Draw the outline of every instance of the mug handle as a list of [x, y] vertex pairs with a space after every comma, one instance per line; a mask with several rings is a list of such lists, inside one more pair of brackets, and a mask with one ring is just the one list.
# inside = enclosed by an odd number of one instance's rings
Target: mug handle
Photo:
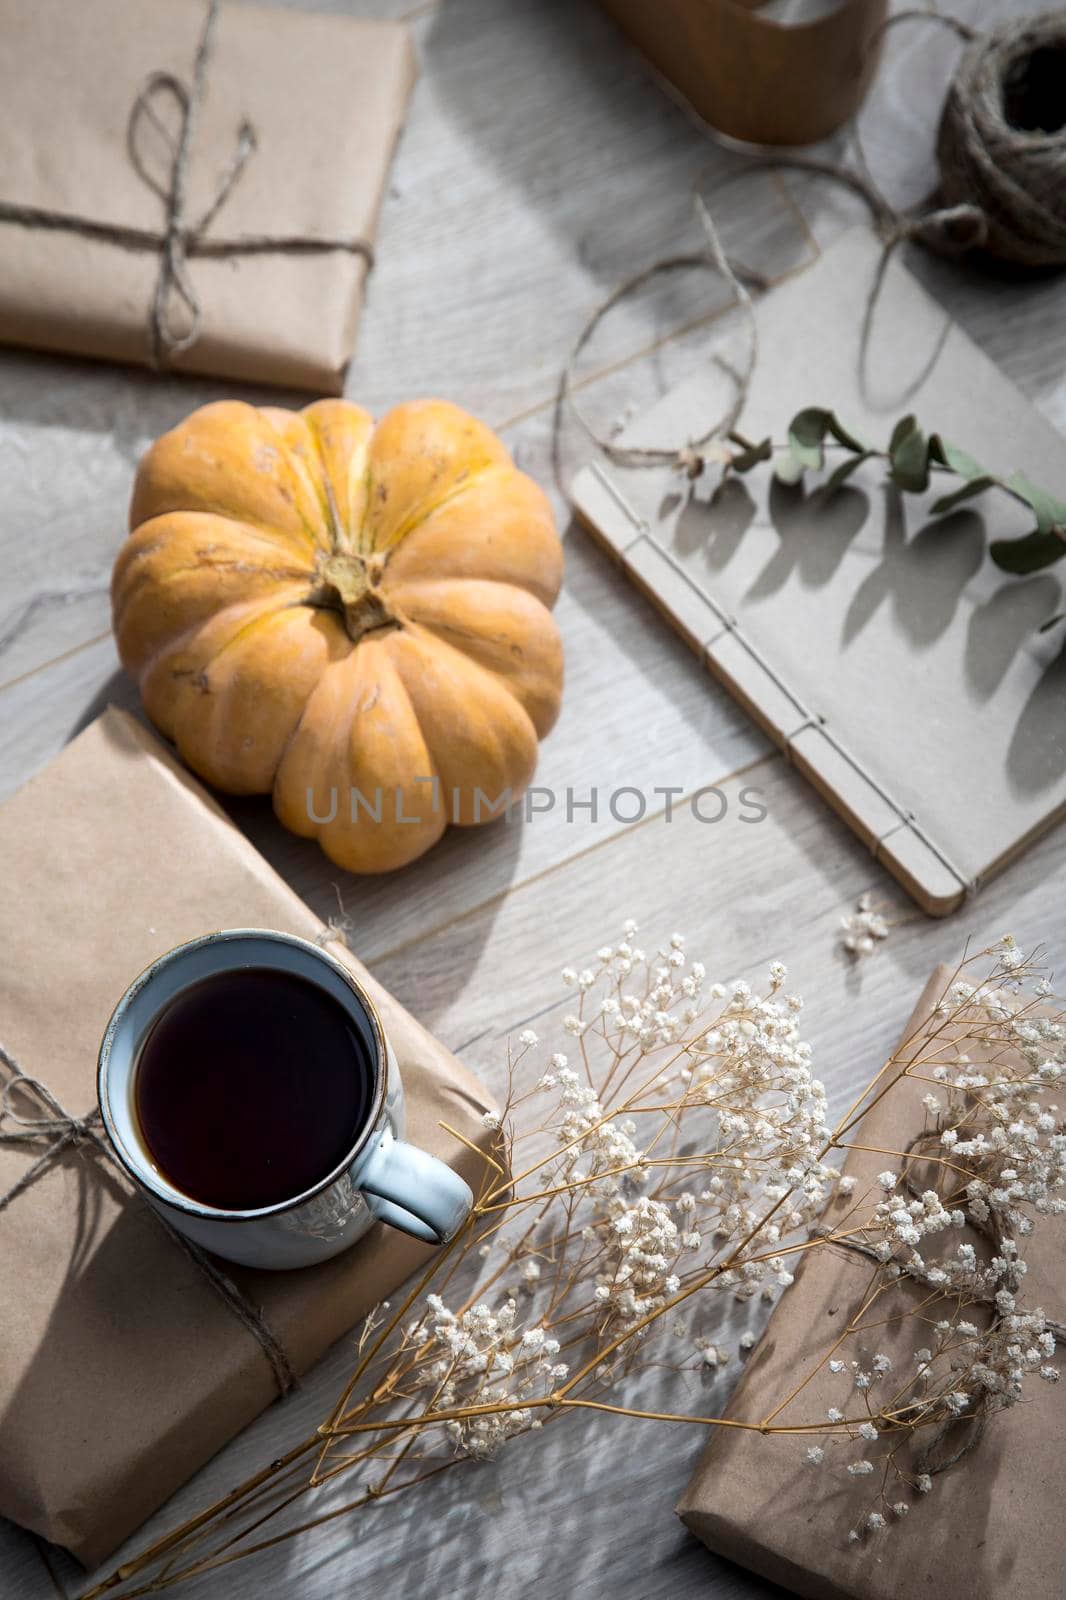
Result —
[[373, 1217], [420, 1240], [437, 1245], [445, 1244], [453, 1238], [469, 1214], [474, 1202], [472, 1191], [463, 1179], [439, 1159], [393, 1136], [388, 1128], [357, 1178]]

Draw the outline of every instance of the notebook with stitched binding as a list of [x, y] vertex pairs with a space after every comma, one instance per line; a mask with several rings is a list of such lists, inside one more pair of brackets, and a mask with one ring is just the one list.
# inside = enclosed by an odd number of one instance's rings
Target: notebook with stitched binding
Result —
[[[776, 482], [770, 462], [739, 478], [711, 467], [694, 484], [670, 468], [591, 463], [576, 477], [572, 497], [581, 520], [717, 676], [929, 914], [946, 915], [1066, 812], [1066, 623], [1041, 633], [1041, 625], [1064, 609], [1065, 562], [1021, 578], [1003, 573], [988, 557], [988, 541], [1026, 533], [1035, 524], [1031, 511], [995, 488], [946, 514], [932, 515], [931, 504], [958, 482], [938, 473], [925, 495], [902, 494], [888, 483], [884, 461], [868, 460], [833, 494], [822, 487], [835, 458], [796, 488]], [[807, 405], [832, 409], [846, 426], [883, 450], [897, 420], [909, 413], [1000, 475], [1018, 471], [1059, 498], [1066, 498], [1066, 441], [893, 255], [872, 301], [882, 246], [865, 228], [844, 234], [816, 263], [770, 292], [757, 306], [758, 358], [738, 426], [746, 438], [784, 440], [793, 415]], [[698, 437], [729, 397], [726, 369], [711, 359], [619, 436], [624, 444], [655, 445]], [[721, 353], [726, 357], [740, 330], [722, 326]]]

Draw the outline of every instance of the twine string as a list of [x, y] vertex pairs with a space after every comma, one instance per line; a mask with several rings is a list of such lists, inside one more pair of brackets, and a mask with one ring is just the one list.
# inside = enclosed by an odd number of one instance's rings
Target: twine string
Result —
[[[100, 1122], [98, 1109], [83, 1117], [74, 1117], [67, 1114], [43, 1082], [22, 1072], [5, 1048], [0, 1044], [0, 1058], [13, 1074], [4, 1084], [0, 1096], [0, 1145], [34, 1141], [44, 1142], [44, 1148], [31, 1165], [0, 1197], [0, 1213], [5, 1209], [42, 1174], [46, 1167], [69, 1145], [78, 1145], [90, 1141], [103, 1150], [102, 1141], [94, 1125]], [[27, 1100], [39, 1102], [44, 1110], [27, 1115], [17, 1109], [16, 1094]], [[15, 1126], [5, 1130], [5, 1122]]]
[[[197, 221], [187, 216], [189, 169], [213, 48], [220, 0], [210, 0], [194, 58], [190, 89], [171, 71], [153, 71], [134, 101], [127, 124], [126, 153], [136, 176], [159, 197], [165, 211], [162, 231], [103, 221], [82, 214], [0, 200], [0, 221], [29, 228], [71, 233], [132, 251], [158, 255], [159, 265], [148, 315], [148, 337], [152, 366], [164, 367], [172, 356], [193, 346], [202, 333], [203, 308], [187, 266], [192, 257], [224, 259], [265, 254], [321, 255], [338, 252], [361, 256], [370, 268], [375, 260], [371, 243], [362, 236], [319, 236], [264, 233], [212, 238], [206, 236], [236, 188], [258, 146], [255, 127], [243, 117], [213, 197]], [[150, 128], [168, 149], [170, 160], [167, 182], [161, 183], [149, 167], [145, 139]], [[179, 129], [176, 138], [160, 115], [156, 105], [169, 98], [178, 107]]]
[[[627, 467], [671, 466], [686, 470], [695, 478], [702, 469], [702, 451], [716, 438], [728, 433], [736, 424], [745, 403], [758, 356], [758, 335], [751, 289], [762, 290], [769, 286], [764, 276], [730, 260], [724, 250], [711, 211], [697, 189], [693, 198], [694, 209], [706, 239], [706, 248], [701, 252], [664, 257], [619, 284], [591, 315], [572, 346], [561, 375], [555, 410], [555, 457], [558, 464], [558, 443], [562, 412], [567, 406], [592, 443], [613, 463]], [[682, 445], [652, 446], [624, 445], [599, 432], [582, 409], [575, 392], [575, 370], [580, 357], [600, 323], [614, 307], [661, 274], [694, 267], [708, 267], [719, 273], [733, 293], [745, 321], [746, 347], [743, 367], [738, 371], [717, 352], [712, 352], [712, 360], [733, 381], [734, 397], [721, 415]]]
[[[189, 157], [203, 96], [206, 69], [218, 15], [219, 0], [210, 0], [194, 61], [191, 93], [172, 72], [155, 71], [133, 104], [127, 126], [127, 148], [134, 168], [144, 181], [150, 178], [138, 147], [138, 135], [147, 114], [170, 148], [172, 157], [169, 188], [166, 192], [155, 181], [150, 183], [166, 206], [166, 225], [160, 256], [160, 266], [156, 281], [150, 325], [153, 360], [158, 366], [164, 357], [190, 347], [199, 335], [203, 311], [188, 275], [186, 257], [186, 207]], [[222, 208], [254, 147], [254, 136], [248, 122], [242, 122], [229, 168], [196, 232], [202, 232], [207, 221]], [[181, 111], [180, 131], [176, 145], [151, 106], [151, 98], [161, 92], [173, 96]], [[189, 312], [189, 325], [183, 332], [177, 331], [169, 311], [173, 291]]]
[[[664, 257], [624, 281], [592, 312], [572, 347], [561, 377], [556, 402], [554, 460], [559, 474], [561, 418], [567, 407], [601, 454], [619, 466], [641, 468], [672, 466], [695, 479], [704, 468], [703, 450], [733, 431], [746, 400], [757, 352], [757, 333], [749, 288], [767, 288], [765, 276], [726, 258], [702, 186], [702, 174], [695, 187], [694, 206], [709, 247], [702, 253]], [[855, 192], [867, 205], [884, 251], [870, 293], [863, 329], [864, 351], [890, 256], [903, 242], [914, 242], [948, 258], [983, 249], [998, 258], [1033, 267], [1066, 264], [1066, 126], [1045, 134], [1008, 124], [1004, 85], [1042, 50], [1066, 54], [1066, 15], [1058, 12], [1011, 22], [983, 36], [955, 16], [908, 8], [887, 18], [868, 45], [873, 51], [890, 29], [909, 21], [931, 22], [950, 31], [967, 46], [945, 100], [937, 146], [941, 182], [936, 192], [916, 207], [900, 210], [887, 199], [873, 178], [862, 142], [858, 115], [851, 123], [857, 164], [850, 167], [822, 157], [780, 151], [751, 158], [719, 184], [716, 194], [759, 171], [791, 170], [828, 179]], [[695, 266], [713, 266], [729, 284], [748, 324], [748, 358], [741, 373], [733, 373], [736, 397], [725, 413], [694, 437], [674, 445], [635, 446], [622, 444], [596, 430], [575, 399], [575, 365], [597, 327], [613, 308], [660, 275]], [[720, 356], [711, 352], [716, 365], [726, 367]]]
[[[0, 1214], [36, 1181], [68, 1148], [89, 1147], [125, 1182], [126, 1174], [104, 1137], [99, 1107], [82, 1117], [69, 1114], [44, 1082], [24, 1072], [10, 1051], [0, 1043], [0, 1061], [9, 1073], [0, 1090], [0, 1147], [39, 1146], [39, 1151], [29, 1166], [0, 1196]], [[148, 1211], [172, 1241], [180, 1247], [237, 1320], [253, 1335], [269, 1362], [280, 1394], [284, 1395], [296, 1386], [296, 1375], [287, 1352], [263, 1315], [209, 1254], [174, 1228], [156, 1209], [144, 1201]]]

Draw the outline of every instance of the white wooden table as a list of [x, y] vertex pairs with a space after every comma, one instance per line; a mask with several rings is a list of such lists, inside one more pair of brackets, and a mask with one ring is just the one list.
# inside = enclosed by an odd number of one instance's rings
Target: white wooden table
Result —
[[[532, 825], [452, 834], [427, 858], [387, 881], [341, 881], [355, 948], [393, 992], [490, 1081], [501, 1082], [505, 1033], [559, 999], [558, 967], [593, 951], [633, 914], [651, 938], [681, 929], [715, 976], [756, 975], [776, 956], [787, 962], [835, 1105], [862, 1083], [890, 1048], [933, 964], [1006, 929], [1066, 953], [1066, 838], [1053, 833], [949, 923], [931, 922], [906, 904], [880, 869], [576, 527], [567, 529], [568, 581], [557, 613], [567, 649], [567, 703], [543, 751], [538, 781], [557, 790], [721, 786], [733, 800], [732, 816], [713, 828], [659, 813], [632, 827], [557, 810]], [[699, 247], [689, 192], [701, 167], [725, 174], [735, 163], [671, 101], [591, 0], [333, 0], [334, 10], [409, 16], [423, 69], [391, 182], [349, 393], [376, 410], [422, 393], [447, 395], [501, 429], [523, 467], [551, 487], [551, 405], [562, 359], [585, 315], [616, 282], [663, 253]], [[637, 1600], [768, 1595], [772, 1589], [704, 1551], [671, 1512], [702, 1441], [696, 1433], [604, 1418], [525, 1441], [494, 1466], [473, 1468], [198, 1583], [195, 1596], [439, 1595]], [[109, 636], [106, 585], [123, 527], [132, 466], [147, 440], [228, 387], [10, 352], [0, 355], [0, 793], [14, 789], [108, 701], [133, 705]], [[605, 425], [692, 367], [725, 297], [706, 275], [674, 276], [613, 316], [593, 345], [583, 371], [585, 406]], [[1053, 420], [1066, 430], [1066, 281], [1009, 283], [917, 258], [914, 268]], [[932, 187], [932, 129], [956, 45], [942, 31], [909, 25], [890, 36], [887, 64], [863, 120], [869, 159], [894, 199], [915, 200]], [[858, 213], [837, 192], [808, 180], [759, 178], [731, 189], [719, 213], [728, 248], [775, 276], [809, 258]], [[235, 1441], [150, 1527], [157, 1533], [283, 1449], [324, 1414], [349, 1357], [339, 1348], [292, 1399]], [[261, 849], [323, 916], [335, 911], [337, 873], [313, 847], [282, 834], [264, 801], [235, 812]], [[67, 1557], [0, 1523], [0, 1593], [14, 1600], [79, 1593], [80, 1575]], [[872, 959], [852, 967], [837, 944], [838, 921], [867, 887], [898, 904], [901, 923]], [[769, 815], [758, 827], [737, 825], [735, 795], [744, 784], [759, 787]], [[956, 0], [955, 12], [985, 23], [1026, 6], [1006, 0]], [[572, 429], [563, 439], [562, 483], [589, 451]], [[722, 1404], [740, 1367], [735, 1360], [700, 1403]]]

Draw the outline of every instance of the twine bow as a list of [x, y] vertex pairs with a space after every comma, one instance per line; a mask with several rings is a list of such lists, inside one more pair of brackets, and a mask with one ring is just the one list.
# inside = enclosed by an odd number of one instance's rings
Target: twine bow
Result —
[[[166, 209], [166, 227], [160, 245], [160, 263], [153, 301], [150, 328], [154, 361], [158, 364], [165, 356], [190, 347], [199, 335], [203, 311], [187, 270], [188, 254], [223, 207], [256, 147], [255, 131], [246, 118], [241, 121], [234, 150], [214, 198], [197, 225], [190, 228], [186, 221], [187, 184], [189, 157], [203, 94], [206, 68], [220, 0], [211, 0], [194, 62], [191, 93], [175, 74], [165, 71], [153, 72], [132, 107], [127, 127], [127, 149], [132, 166], [142, 181], [158, 195]], [[149, 171], [139, 144], [145, 121], [151, 122], [170, 150], [172, 159], [168, 186], [164, 188]], [[154, 109], [153, 98], [161, 94], [170, 96], [181, 110], [180, 132], [176, 141]], [[173, 302], [175, 293], [189, 312], [189, 323], [183, 332], [176, 329]]]
[[[172, 355], [188, 349], [198, 340], [202, 327], [202, 306], [187, 267], [193, 257], [232, 258], [260, 254], [321, 254], [344, 252], [363, 257], [369, 267], [373, 265], [373, 248], [365, 237], [255, 234], [231, 238], [208, 238], [207, 233], [229, 199], [258, 147], [255, 129], [247, 117], [240, 120], [232, 153], [221, 175], [214, 197], [198, 220], [190, 221], [187, 214], [189, 165], [204, 94], [220, 0], [210, 0], [193, 64], [190, 88], [169, 70], [152, 72], [133, 104], [127, 126], [127, 155], [137, 176], [161, 199], [165, 212], [163, 231], [107, 222], [81, 215], [0, 200], [0, 221], [37, 229], [72, 233], [110, 243], [132, 251], [158, 254], [159, 267], [147, 322], [152, 366], [165, 366]], [[167, 148], [171, 160], [165, 183], [149, 170], [145, 138], [150, 127]], [[157, 102], [168, 99], [177, 104], [180, 125], [176, 138], [157, 112]]]
[[[110, 1154], [97, 1130], [101, 1122], [98, 1107], [84, 1117], [73, 1117], [65, 1111], [45, 1084], [38, 1079], [23, 1073], [6, 1049], [0, 1044], [0, 1058], [13, 1073], [0, 1090], [0, 1145], [19, 1144], [25, 1142], [43, 1143], [44, 1148], [31, 1165], [10, 1188], [0, 1195], [0, 1212], [7, 1208], [68, 1146], [90, 1141], [110, 1160]], [[36, 1104], [39, 1108], [27, 1113], [16, 1108], [16, 1096], [24, 1103]]]
[[[0, 1214], [41, 1176], [48, 1166], [69, 1148], [88, 1145], [124, 1180], [126, 1175], [102, 1133], [102, 1120], [98, 1107], [81, 1117], [68, 1113], [43, 1081], [24, 1072], [15, 1057], [0, 1043], [0, 1062], [10, 1074], [0, 1090], [0, 1148], [30, 1143], [40, 1148], [34, 1161], [7, 1190], [0, 1192]], [[280, 1393], [284, 1395], [296, 1385], [296, 1376], [286, 1351], [260, 1311], [206, 1252], [171, 1226], [153, 1206], [146, 1207], [168, 1236], [182, 1249], [231, 1312], [256, 1339], [271, 1366]]]

